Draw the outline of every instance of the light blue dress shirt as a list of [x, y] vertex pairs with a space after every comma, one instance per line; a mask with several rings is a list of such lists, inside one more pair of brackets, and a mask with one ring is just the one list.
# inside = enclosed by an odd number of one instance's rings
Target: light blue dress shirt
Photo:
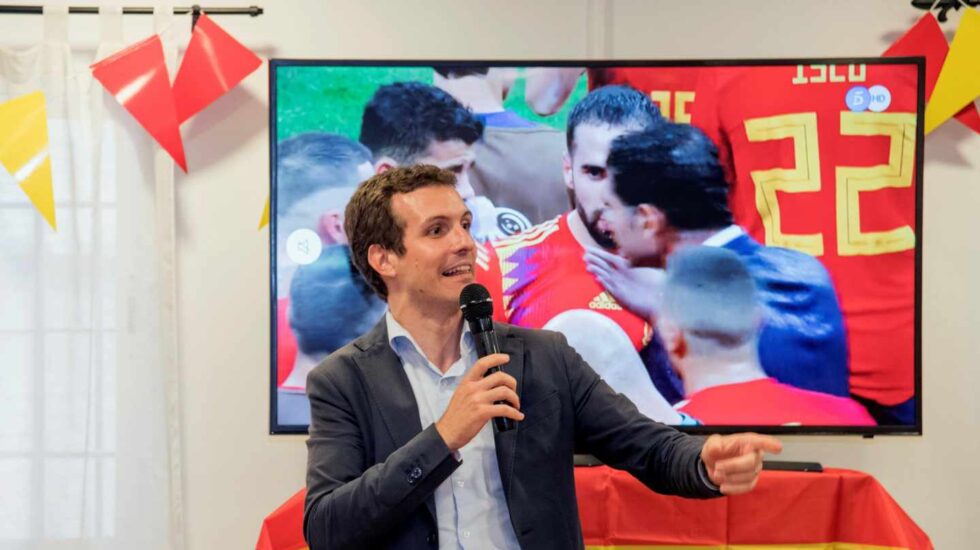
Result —
[[[436, 490], [434, 495], [440, 550], [477, 549], [519, 549], [505, 497], [499, 472], [492, 427], [489, 421], [474, 439], [460, 449], [457, 457], [462, 463]], [[418, 407], [421, 425], [424, 430], [443, 415], [461, 379], [477, 360], [473, 337], [465, 323], [460, 338], [460, 357], [444, 374], [426, 358], [408, 331], [395, 320], [389, 311], [386, 316], [389, 344], [400, 359], [406, 373]]]

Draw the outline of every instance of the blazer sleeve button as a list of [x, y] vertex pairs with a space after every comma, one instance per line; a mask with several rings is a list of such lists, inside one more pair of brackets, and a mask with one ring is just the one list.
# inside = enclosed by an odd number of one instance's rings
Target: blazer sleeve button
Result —
[[414, 484], [421, 479], [423, 472], [420, 466], [414, 466], [410, 471], [408, 476], [408, 480], [410, 484]]

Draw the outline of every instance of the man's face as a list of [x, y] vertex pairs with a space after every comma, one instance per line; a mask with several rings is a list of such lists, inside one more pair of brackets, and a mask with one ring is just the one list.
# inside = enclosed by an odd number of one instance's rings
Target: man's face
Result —
[[596, 226], [606, 233], [616, 246], [618, 254], [640, 264], [663, 266], [664, 248], [658, 222], [659, 214], [649, 205], [630, 206], [623, 203], [613, 190], [611, 181], [609, 187], [602, 195], [603, 208], [597, 221]]
[[475, 196], [475, 192], [469, 180], [469, 170], [473, 163], [474, 157], [473, 145], [468, 145], [464, 141], [456, 139], [448, 141], [432, 141], [422, 156], [415, 159], [415, 163], [422, 164], [430, 164], [453, 172], [457, 179], [456, 189], [463, 200], [469, 199]]
[[474, 281], [475, 244], [470, 234], [471, 215], [457, 191], [447, 186], [434, 185], [417, 189], [409, 193], [392, 196], [392, 210], [395, 217], [402, 225], [405, 251], [401, 256], [389, 255], [397, 285], [389, 285], [389, 290], [408, 293], [413, 300], [423, 300], [417, 303], [444, 303], [457, 308], [459, 294], [463, 288]]
[[575, 208], [589, 232], [599, 245], [608, 249], [616, 248], [608, 233], [599, 228], [599, 220], [603, 207], [602, 196], [610, 190], [609, 176], [606, 163], [612, 141], [629, 130], [628, 128], [585, 123], [575, 127], [572, 149], [565, 164], [565, 176], [566, 184], [572, 192]]

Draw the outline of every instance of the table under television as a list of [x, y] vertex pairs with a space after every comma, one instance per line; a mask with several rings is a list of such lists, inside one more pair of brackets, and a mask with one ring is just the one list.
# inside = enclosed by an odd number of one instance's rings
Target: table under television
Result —
[[[652, 492], [627, 473], [604, 466], [584, 466], [575, 468], [577, 498], [586, 547], [596, 550], [613, 550], [670, 548], [725, 549], [734, 544], [741, 550], [786, 550], [800, 548], [811, 550], [913, 550], [933, 548], [929, 538], [901, 508], [876, 479], [863, 472], [832, 468], [819, 472], [762, 471], [757, 487], [750, 494], [714, 499], [698, 500], [664, 496]], [[299, 550], [306, 547], [302, 534], [302, 519], [305, 490], [300, 490], [267, 517], [261, 527], [256, 550]]]

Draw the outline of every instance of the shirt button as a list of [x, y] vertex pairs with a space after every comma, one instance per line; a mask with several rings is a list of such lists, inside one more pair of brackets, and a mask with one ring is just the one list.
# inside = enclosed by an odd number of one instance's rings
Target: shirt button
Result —
[[457, 487], [461, 488], [464, 487], [465, 483], [465, 482], [461, 480], [456, 482]]
[[469, 530], [464, 530], [462, 533], [463, 537], [465, 538], [469, 538], [471, 534]]

